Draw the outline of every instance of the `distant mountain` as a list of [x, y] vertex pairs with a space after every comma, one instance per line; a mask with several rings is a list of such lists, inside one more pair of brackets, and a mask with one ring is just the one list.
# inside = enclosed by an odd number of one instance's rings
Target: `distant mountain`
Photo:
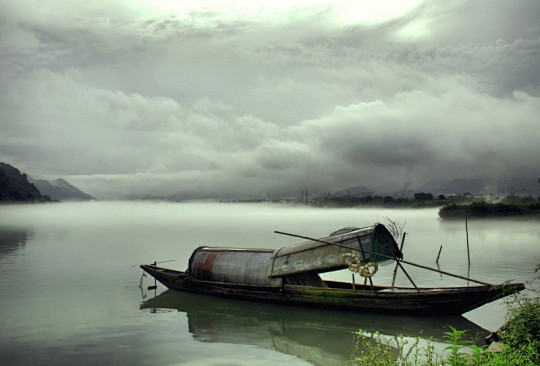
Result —
[[84, 201], [95, 200], [95, 198], [88, 194], [83, 192], [66, 181], [60, 178], [52, 181], [42, 180], [34, 180], [33, 183], [39, 190], [43, 194], [45, 194], [54, 199], [64, 201]]
[[21, 173], [17, 168], [5, 163], [0, 163], [0, 202], [48, 202], [52, 201], [50, 197], [41, 194], [34, 184], [30, 183], [26, 174]]
[[416, 193], [423, 192], [435, 195], [441, 194], [446, 195], [461, 195], [465, 193], [469, 193], [474, 195], [489, 194], [496, 196], [502, 196], [506, 194], [540, 196], [540, 185], [537, 177], [512, 177], [505, 180], [496, 180], [489, 178], [477, 178], [471, 179], [457, 178], [449, 180], [432, 180], [416, 188], [408, 188], [404, 190], [389, 193], [391, 186], [378, 185], [372, 189], [362, 186], [352, 187], [335, 192], [333, 195], [337, 197], [356, 196], [361, 196], [371, 192], [375, 195], [392, 195], [398, 197], [411, 197]]
[[439, 179], [435, 180], [431, 180], [425, 183], [421, 186], [415, 189], [416, 192], [437, 193], [441, 193], [439, 190], [441, 186], [442, 186], [448, 182], [448, 180], [446, 179]]
[[514, 177], [510, 178], [506, 181], [500, 179], [496, 184], [496, 190], [501, 194], [506, 193], [510, 194], [525, 195], [540, 196], [540, 182], [537, 177], [525, 176], [527, 177]]
[[470, 193], [473, 194], [483, 194], [501, 195], [509, 194], [540, 196], [540, 185], [537, 177], [512, 177], [505, 180], [495, 180], [490, 178], [468, 179], [454, 179], [445, 182], [435, 181], [429, 182], [422, 186], [418, 187], [415, 191], [420, 192], [427, 192], [435, 194], [445, 194], [443, 195]]
[[490, 187], [489, 180], [485, 178], [475, 179], [468, 179], [458, 178], [447, 181], [431, 181], [416, 189], [417, 192], [425, 192], [435, 194], [439, 194], [450, 195], [454, 194], [459, 195], [466, 193], [475, 194], [481, 194], [490, 193]]

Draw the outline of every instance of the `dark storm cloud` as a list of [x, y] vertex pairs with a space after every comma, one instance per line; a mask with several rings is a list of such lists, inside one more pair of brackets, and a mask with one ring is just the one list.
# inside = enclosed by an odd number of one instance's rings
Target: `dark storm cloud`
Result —
[[[95, 10], [29, 11], [25, 14], [6, 1], [2, 24], [0, 159], [34, 169], [45, 176], [61, 174], [96, 196], [109, 197], [120, 194], [174, 193], [181, 190], [202, 196], [217, 192], [235, 195], [251, 192], [283, 194], [307, 187], [329, 192], [353, 185], [375, 185], [385, 181], [420, 183], [436, 177], [504, 176], [510, 174], [538, 174], [537, 120], [540, 110], [538, 70], [540, 66], [540, 32], [536, 20], [540, 5], [526, 0], [510, 8], [506, 2], [427, 2], [402, 17], [378, 24], [336, 24], [327, 9], [285, 13], [279, 18], [228, 18], [217, 12], [194, 12], [185, 17], [171, 15], [146, 17], [117, 3], [118, 16], [112, 17], [105, 1]], [[520, 22], [514, 23], [505, 18], [505, 13]]]

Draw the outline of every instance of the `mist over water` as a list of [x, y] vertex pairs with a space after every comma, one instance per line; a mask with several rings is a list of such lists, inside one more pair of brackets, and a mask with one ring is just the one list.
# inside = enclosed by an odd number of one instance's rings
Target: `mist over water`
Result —
[[[443, 246], [438, 266], [443, 270], [492, 283], [500, 283], [509, 280], [524, 282], [534, 279], [534, 268], [540, 261], [540, 226], [538, 220], [468, 220], [471, 264], [468, 268], [464, 221], [439, 221], [436, 209], [414, 210], [370, 209], [324, 209], [297, 205], [133, 202], [88, 202], [38, 205], [0, 205], [0, 329], [0, 357], [11, 365], [36, 364], [124, 364], [247, 365], [261, 359], [273, 364], [301, 365], [330, 363], [348, 357], [352, 332], [361, 327], [393, 333], [441, 334], [444, 325], [392, 317], [342, 313], [218, 299], [175, 293], [171, 294], [160, 285], [156, 292], [146, 290], [153, 280], [146, 278], [139, 289], [142, 272], [138, 264], [172, 260], [162, 265], [183, 270], [193, 250], [201, 245], [235, 247], [278, 248], [294, 244], [302, 240], [275, 234], [276, 230], [314, 237], [323, 237], [338, 229], [350, 226], [363, 227], [379, 222], [387, 225], [388, 219], [405, 224], [406, 237], [404, 251], [405, 259], [433, 267], [439, 250]], [[451, 322], [472, 321], [481, 328], [495, 329], [503, 323], [505, 310], [501, 300], [465, 314], [465, 318]], [[466, 285], [466, 281], [411, 267], [406, 267], [419, 286], [443, 286]], [[394, 264], [380, 267], [373, 281], [379, 284], [390, 284]], [[350, 271], [323, 274], [323, 278], [350, 281]], [[320, 337], [326, 337], [328, 341], [347, 345], [330, 350], [321, 345]], [[396, 283], [407, 286], [411, 283], [399, 273]], [[285, 332], [286, 327], [294, 327], [295, 332]], [[423, 330], [415, 329], [419, 322]]]

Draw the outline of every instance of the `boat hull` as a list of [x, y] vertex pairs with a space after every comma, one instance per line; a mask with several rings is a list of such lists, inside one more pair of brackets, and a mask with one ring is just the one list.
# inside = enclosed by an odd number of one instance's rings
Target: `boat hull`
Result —
[[417, 314], [459, 315], [502, 297], [524, 290], [524, 285], [520, 283], [486, 286], [451, 287], [443, 288], [408, 288], [398, 287], [392, 288], [380, 286], [362, 286], [358, 285], [353, 289], [351, 284], [339, 282], [326, 281], [327, 287], [318, 287], [291, 285], [273, 286], [260, 286], [195, 280], [185, 272], [158, 267], [151, 265], [141, 265], [141, 268], [169, 289], [208, 295], [298, 305], [364, 311], [369, 311]]

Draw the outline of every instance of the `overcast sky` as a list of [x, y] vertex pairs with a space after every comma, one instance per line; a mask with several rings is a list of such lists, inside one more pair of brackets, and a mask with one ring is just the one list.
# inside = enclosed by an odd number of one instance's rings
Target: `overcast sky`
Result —
[[539, 177], [540, 169], [540, 1], [532, 0], [423, 1], [419, 0], [338, 1], [320, 0], [285, 1], [73, 0], [0, 0], [0, 161], [9, 163], [37, 178], [63, 178], [99, 199], [142, 194], [172, 194], [176, 192], [271, 195], [307, 190], [331, 192], [361, 184], [372, 188], [385, 183], [398, 187], [421, 185], [429, 179], [526, 176]]

